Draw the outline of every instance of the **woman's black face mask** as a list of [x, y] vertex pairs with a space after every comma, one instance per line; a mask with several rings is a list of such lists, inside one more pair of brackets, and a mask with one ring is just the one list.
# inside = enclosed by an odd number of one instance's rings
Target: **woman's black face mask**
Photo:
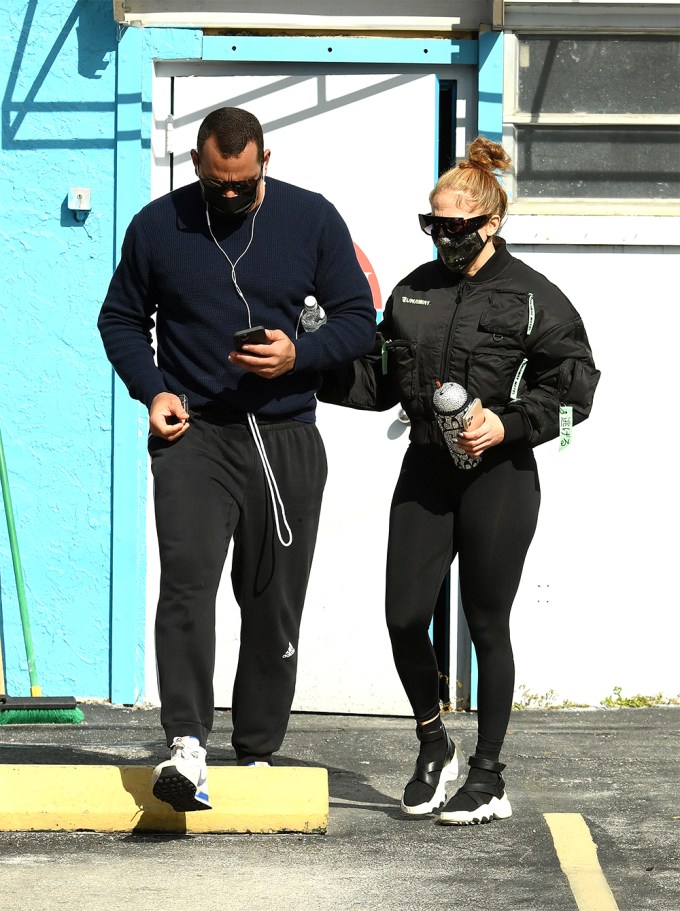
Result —
[[443, 263], [453, 272], [460, 272], [476, 258], [484, 247], [486, 241], [482, 239], [478, 232], [479, 228], [484, 226], [490, 219], [492, 215], [483, 215], [468, 219], [429, 215], [419, 215], [420, 226], [423, 231], [432, 237]]
[[451, 240], [445, 237], [440, 237], [435, 240], [435, 245], [444, 264], [453, 272], [460, 272], [476, 258], [485, 246], [485, 242], [477, 231], [465, 236], [457, 240]]

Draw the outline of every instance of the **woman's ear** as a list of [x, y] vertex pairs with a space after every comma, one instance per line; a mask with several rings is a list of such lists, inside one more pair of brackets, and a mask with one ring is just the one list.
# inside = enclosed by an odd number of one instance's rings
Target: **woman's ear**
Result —
[[500, 224], [500, 215], [493, 215], [486, 224], [486, 228], [487, 236], [491, 236], [495, 234], [499, 230]]

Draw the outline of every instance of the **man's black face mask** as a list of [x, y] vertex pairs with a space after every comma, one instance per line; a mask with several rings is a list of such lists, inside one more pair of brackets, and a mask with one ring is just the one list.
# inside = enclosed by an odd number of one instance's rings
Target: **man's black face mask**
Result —
[[[258, 187], [263, 175], [263, 164], [261, 163], [259, 176], [241, 181], [224, 181], [214, 178], [199, 178], [205, 200], [213, 211], [224, 218], [238, 218], [244, 216], [250, 209], [256, 200]], [[228, 197], [223, 194], [230, 191], [234, 192], [236, 196]]]
[[222, 190], [211, 186], [205, 180], [200, 180], [203, 191], [204, 198], [210, 209], [224, 218], [238, 218], [244, 216], [252, 206], [255, 201], [257, 194], [258, 181], [253, 189], [244, 191], [233, 197], [224, 196]]

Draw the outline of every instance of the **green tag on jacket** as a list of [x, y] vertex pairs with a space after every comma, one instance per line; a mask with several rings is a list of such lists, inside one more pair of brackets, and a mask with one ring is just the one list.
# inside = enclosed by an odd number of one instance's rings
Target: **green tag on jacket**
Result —
[[564, 450], [571, 444], [573, 423], [573, 410], [572, 406], [564, 405], [560, 405], [559, 414], [559, 437], [560, 451]]

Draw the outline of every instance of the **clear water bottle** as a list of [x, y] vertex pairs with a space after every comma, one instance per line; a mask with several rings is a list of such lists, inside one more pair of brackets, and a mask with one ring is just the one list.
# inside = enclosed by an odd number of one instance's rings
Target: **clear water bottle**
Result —
[[315, 297], [310, 295], [304, 299], [304, 307], [301, 316], [301, 323], [305, 332], [314, 332], [328, 321], [324, 310], [318, 303]]

